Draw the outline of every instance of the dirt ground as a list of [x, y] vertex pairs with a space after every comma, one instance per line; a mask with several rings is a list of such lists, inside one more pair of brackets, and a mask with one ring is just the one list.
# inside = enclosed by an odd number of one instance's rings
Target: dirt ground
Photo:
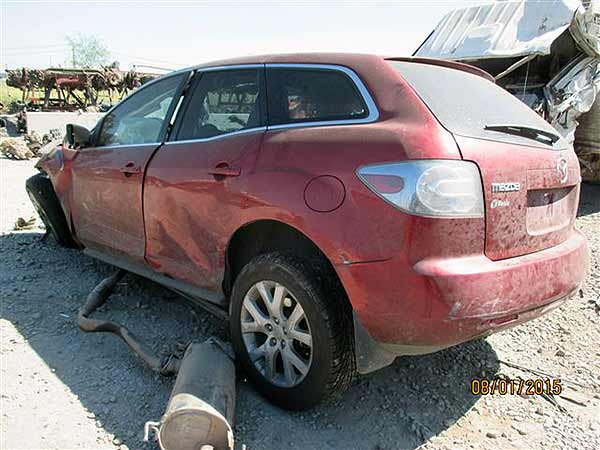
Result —
[[[591, 271], [580, 294], [549, 315], [505, 332], [427, 356], [400, 358], [390, 367], [359, 379], [342, 398], [304, 413], [291, 413], [277, 409], [259, 397], [243, 379], [239, 383], [235, 430], [237, 447], [258, 450], [361, 449], [599, 449], [600, 443], [600, 186], [584, 185], [578, 225], [589, 238], [592, 255]], [[75, 323], [76, 312], [89, 292], [112, 268], [73, 250], [60, 248], [52, 240], [40, 241], [44, 231], [39, 227], [26, 231], [12, 231], [15, 219], [35, 216], [24, 189], [24, 180], [35, 172], [32, 161], [11, 161], [0, 158], [0, 378], [0, 449], [155, 449], [158, 445], [142, 443], [144, 422], [161, 418], [174, 380], [162, 378], [146, 369], [114, 335], [81, 333]], [[98, 316], [111, 317], [127, 326], [161, 353], [172, 349], [180, 342], [227, 335], [225, 324], [189, 304], [175, 294], [151, 282], [128, 274]], [[475, 396], [469, 392], [472, 378], [501, 376], [536, 378], [536, 373], [510, 367], [505, 362], [561, 379], [566, 394], [555, 398], [511, 395]]]

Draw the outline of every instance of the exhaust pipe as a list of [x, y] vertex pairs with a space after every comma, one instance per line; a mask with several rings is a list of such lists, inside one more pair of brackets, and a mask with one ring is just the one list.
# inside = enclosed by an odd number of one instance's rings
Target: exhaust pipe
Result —
[[84, 304], [80, 309], [78, 313], [77, 322], [80, 329], [84, 332], [108, 332], [116, 335], [121, 338], [134, 353], [151, 369], [165, 376], [171, 376], [177, 374], [179, 361], [174, 354], [161, 358], [154, 354], [149, 346], [142, 342], [125, 327], [112, 321], [93, 319], [89, 317], [95, 310], [106, 302], [117, 284], [126, 274], [125, 270], [119, 269], [112, 275], [101, 281], [89, 294]]
[[234, 440], [232, 426], [234, 417], [236, 388], [235, 379], [235, 367], [229, 352], [222, 343], [212, 338], [203, 343], [192, 343], [187, 349], [180, 366], [178, 375], [165, 412], [160, 422], [146, 422], [144, 441], [149, 441], [150, 430], [155, 431], [161, 450], [234, 450]]

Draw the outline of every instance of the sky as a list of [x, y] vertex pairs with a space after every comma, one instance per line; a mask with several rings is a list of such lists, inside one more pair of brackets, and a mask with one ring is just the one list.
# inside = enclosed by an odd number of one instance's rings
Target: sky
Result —
[[331, 1], [299, 0], [279, 1], [150, 0], [58, 1], [32, 0], [0, 0], [0, 69], [17, 67], [44, 68], [51, 66], [69, 66], [71, 57], [65, 38], [79, 33], [97, 36], [110, 51], [112, 60], [118, 60], [123, 71], [137, 65], [140, 70], [153, 71], [139, 66], [151, 66], [170, 70], [223, 58], [270, 53], [282, 53], [312, 51], [338, 51], [400, 56], [410, 55], [428, 35], [445, 13], [453, 9], [487, 2], [450, 0], [396, 1]]

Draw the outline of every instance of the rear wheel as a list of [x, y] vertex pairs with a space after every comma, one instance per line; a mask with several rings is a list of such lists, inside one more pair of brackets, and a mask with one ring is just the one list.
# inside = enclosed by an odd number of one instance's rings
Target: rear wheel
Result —
[[305, 409], [344, 391], [351, 383], [355, 371], [352, 332], [351, 311], [345, 299], [338, 290], [328, 288], [329, 284], [307, 263], [293, 256], [280, 253], [273, 253], [256, 257], [242, 269], [233, 287], [230, 323], [232, 342], [241, 365], [260, 392], [272, 402], [289, 409]]
[[41, 218], [46, 228], [54, 237], [59, 244], [66, 247], [74, 248], [78, 246], [73, 239], [64, 214], [51, 182], [44, 174], [38, 174], [26, 180], [26, 189], [34, 207]]

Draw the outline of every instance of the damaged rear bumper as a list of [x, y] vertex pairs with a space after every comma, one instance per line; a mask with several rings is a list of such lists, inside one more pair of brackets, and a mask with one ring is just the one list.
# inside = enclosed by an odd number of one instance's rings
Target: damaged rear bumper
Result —
[[395, 357], [402, 355], [426, 354], [511, 327], [535, 318], [555, 308], [575, 292], [585, 276], [589, 262], [587, 241], [581, 233], [575, 231], [570, 239], [557, 246], [531, 254], [497, 261], [493, 261], [482, 255], [454, 258], [438, 258], [420, 261], [412, 266], [400, 260], [358, 264], [340, 268], [340, 275], [346, 287], [355, 311], [355, 330], [358, 372], [366, 373], [391, 363]]

